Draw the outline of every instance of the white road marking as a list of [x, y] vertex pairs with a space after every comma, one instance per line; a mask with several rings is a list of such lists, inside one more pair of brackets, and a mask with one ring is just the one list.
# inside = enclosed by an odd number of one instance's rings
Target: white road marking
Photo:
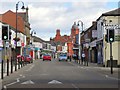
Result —
[[19, 79], [21, 78], [17, 78], [17, 82], [21, 82], [20, 81]]
[[79, 90], [79, 88], [73, 84], [71, 85], [78, 90]]
[[29, 80], [27, 81], [26, 81], [20, 84], [34, 84], [34, 82], [30, 80]]
[[30, 66], [28, 70], [25, 71], [31, 71], [31, 69], [36, 65], [31, 65], [31, 68]]
[[19, 79], [18, 77], [16, 82], [9, 83], [11, 84], [4, 85], [4, 88], [6, 88], [6, 87], [17, 83], [21, 81]]
[[51, 80], [53, 81], [48, 82], [48, 84], [62, 84], [62, 82], [55, 80]]
[[25, 76], [21, 77], [24, 78], [25, 78]]
[[22, 74], [19, 75], [22, 77]]
[[110, 77], [107, 75], [104, 76], [107, 78], [108, 78], [116, 80], [120, 80], [120, 79], [112, 77]]

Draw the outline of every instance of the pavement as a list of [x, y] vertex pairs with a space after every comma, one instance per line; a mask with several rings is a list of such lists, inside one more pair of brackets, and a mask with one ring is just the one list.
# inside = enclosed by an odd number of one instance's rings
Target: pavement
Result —
[[[7, 63], [5, 63], [5, 67], [2, 67], [6, 69], [5, 70], [3, 74], [3, 79], [1, 79], [1, 66], [2, 66], [0, 62], [0, 90], [2, 87], [2, 81], [3, 81], [5, 77], [10, 77], [8, 76], [7, 75]], [[15, 71], [15, 65], [13, 63], [13, 73], [11, 73], [11, 62], [9, 62], [9, 75], [17, 73], [17, 71]], [[19, 70], [18, 67], [18, 63], [17, 66], [17, 70]], [[21, 69], [21, 64], [20, 67]]]
[[75, 65], [82, 66], [82, 67], [87, 69], [90, 68], [95, 70], [101, 73], [106, 74], [106, 76], [109, 75], [111, 77], [115, 78], [120, 79], [119, 75], [120, 77], [120, 68], [116, 67], [113, 67], [113, 74], [111, 74], [111, 67], [104, 67], [101, 65], [96, 63], [92, 63], [88, 62], [88, 66], [84, 66], [84, 62], [82, 65], [80, 61], [80, 65], [77, 61], [76, 63], [75, 60], [72, 60], [71, 63]]

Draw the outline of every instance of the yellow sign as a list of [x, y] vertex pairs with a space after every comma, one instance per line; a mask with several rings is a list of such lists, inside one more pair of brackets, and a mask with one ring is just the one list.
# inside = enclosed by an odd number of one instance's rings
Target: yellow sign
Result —
[[5, 60], [7, 60], [7, 55], [5, 55]]

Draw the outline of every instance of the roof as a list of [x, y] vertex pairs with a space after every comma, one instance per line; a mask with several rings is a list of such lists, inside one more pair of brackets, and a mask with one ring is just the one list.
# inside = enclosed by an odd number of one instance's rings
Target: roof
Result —
[[42, 42], [40, 43], [45, 42], [44, 40], [36, 36], [31, 36], [34, 38], [34, 42]]
[[73, 23], [72, 28], [78, 28], [78, 25], [77, 27], [76, 22], [74, 22], [74, 25]]
[[31, 36], [34, 38], [34, 42], [38, 42], [43, 43], [41, 42], [49, 43], [50, 45], [50, 41], [46, 41], [36, 36]]
[[[14, 28], [16, 28], [16, 13], [15, 13], [10, 10], [6, 12], [0, 16], [0, 21], [2, 21], [2, 22], [7, 24], [13, 27]], [[18, 15], [17, 17], [19, 20], [17, 22], [17, 30], [22, 32], [23, 34], [24, 32], [24, 22], [22, 17]]]
[[118, 8], [116, 9], [102, 14], [102, 16], [116, 16], [120, 15], [120, 8]]
[[117, 9], [104, 13], [95, 21], [97, 21], [103, 16], [120, 16], [120, 8], [117, 8]]
[[77, 25], [73, 25], [72, 28], [78, 28], [78, 26]]
[[60, 41], [51, 41], [51, 45], [54, 46], [60, 45], [65, 46], [65, 43]]

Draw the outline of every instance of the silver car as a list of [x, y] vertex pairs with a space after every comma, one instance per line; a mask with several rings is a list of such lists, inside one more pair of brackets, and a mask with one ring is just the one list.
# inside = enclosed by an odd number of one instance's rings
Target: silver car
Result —
[[59, 61], [65, 60], [66, 62], [67, 60], [67, 54], [60, 54], [59, 57]]

